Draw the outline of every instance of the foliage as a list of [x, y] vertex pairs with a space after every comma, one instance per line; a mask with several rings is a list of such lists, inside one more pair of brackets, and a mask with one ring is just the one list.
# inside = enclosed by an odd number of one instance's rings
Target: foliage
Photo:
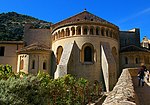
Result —
[[22, 73], [16, 74], [12, 76], [11, 77], [10, 73], [13, 73], [7, 64], [7, 68], [9, 68], [10, 72], [8, 72], [5, 74], [1, 71], [4, 71], [2, 67], [0, 67], [1, 68], [0, 71], [4, 74], [1, 74], [2, 77], [8, 73], [8, 75], [10, 75], [10, 77], [7, 76], [7, 78], [1, 78], [0, 83], [0, 105], [84, 105], [95, 100], [100, 97], [100, 93], [101, 91], [96, 87], [99, 87], [97, 82], [94, 83], [94, 85], [91, 85], [86, 79], [80, 78], [76, 78], [70, 75], [67, 75], [63, 77], [56, 79], [51, 79], [51, 76], [50, 78], [49, 74], [43, 72], [39, 72], [38, 75], [23, 75]]
[[4, 13], [0, 14], [0, 39], [1, 41], [5, 40], [4, 41], [21, 40], [23, 39], [23, 35], [24, 25], [27, 23], [32, 23], [35, 28], [50, 28], [51, 23], [49, 23], [45, 21], [40, 20], [29, 16], [20, 14], [13, 12], [7, 12], [9, 13]]

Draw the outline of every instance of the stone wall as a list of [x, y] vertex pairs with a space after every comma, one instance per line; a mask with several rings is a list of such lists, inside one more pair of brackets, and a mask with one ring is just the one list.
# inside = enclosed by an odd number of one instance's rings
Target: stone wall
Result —
[[133, 85], [132, 78], [130, 74], [128, 69], [123, 69], [123, 71], [116, 85], [113, 90], [113, 91], [110, 92], [102, 105], [137, 105], [136, 102], [137, 104], [136, 100], [136, 97]]

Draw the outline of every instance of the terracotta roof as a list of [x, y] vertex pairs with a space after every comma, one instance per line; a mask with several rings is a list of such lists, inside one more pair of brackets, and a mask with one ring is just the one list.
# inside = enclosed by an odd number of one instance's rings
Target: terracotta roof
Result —
[[115, 25], [99, 17], [92, 14], [87, 11], [84, 11], [80, 13], [69, 18], [55, 24], [52, 26], [54, 27], [58, 25], [69, 23], [72, 23], [84, 21], [97, 22], [101, 23], [110, 24], [115, 26]]
[[47, 46], [43, 44], [41, 44], [39, 42], [35, 43], [34, 43], [23, 48], [16, 52], [23, 52], [34, 51], [38, 50], [39, 52], [39, 50], [42, 51], [50, 51], [51, 50], [50, 47]]
[[147, 48], [139, 47], [134, 45], [131, 45], [121, 48], [120, 52], [135, 52], [139, 51], [146, 52], [150, 52], [150, 50], [146, 49]]

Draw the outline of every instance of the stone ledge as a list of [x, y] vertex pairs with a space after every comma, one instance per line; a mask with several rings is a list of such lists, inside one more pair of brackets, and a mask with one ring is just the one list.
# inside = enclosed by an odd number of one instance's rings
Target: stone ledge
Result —
[[113, 90], [109, 93], [104, 102], [102, 105], [136, 105], [135, 93], [133, 85], [132, 78], [130, 74], [128, 69], [123, 69], [123, 71], [119, 79], [118, 80], [118, 81], [116, 85]]

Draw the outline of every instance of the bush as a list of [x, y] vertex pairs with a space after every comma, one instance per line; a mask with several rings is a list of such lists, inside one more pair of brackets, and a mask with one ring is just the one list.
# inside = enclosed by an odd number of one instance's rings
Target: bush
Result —
[[[0, 66], [1, 74], [1, 76], [4, 78], [1, 78], [0, 83], [0, 105], [84, 105], [92, 101], [94, 101], [100, 96], [98, 88], [98, 83], [93, 84], [95, 85], [90, 86], [88, 81], [86, 79], [80, 78], [78, 79], [70, 75], [67, 75], [63, 77], [56, 79], [51, 79], [49, 75], [49, 74], [41, 72], [37, 73], [39, 74], [35, 76], [33, 75], [23, 75], [20, 79], [20, 74], [17, 74], [12, 76], [11, 74], [13, 74], [11, 70], [9, 69], [11, 71], [4, 74], [3, 73], [4, 69]], [[2, 74], [4, 75], [3, 77]]]

